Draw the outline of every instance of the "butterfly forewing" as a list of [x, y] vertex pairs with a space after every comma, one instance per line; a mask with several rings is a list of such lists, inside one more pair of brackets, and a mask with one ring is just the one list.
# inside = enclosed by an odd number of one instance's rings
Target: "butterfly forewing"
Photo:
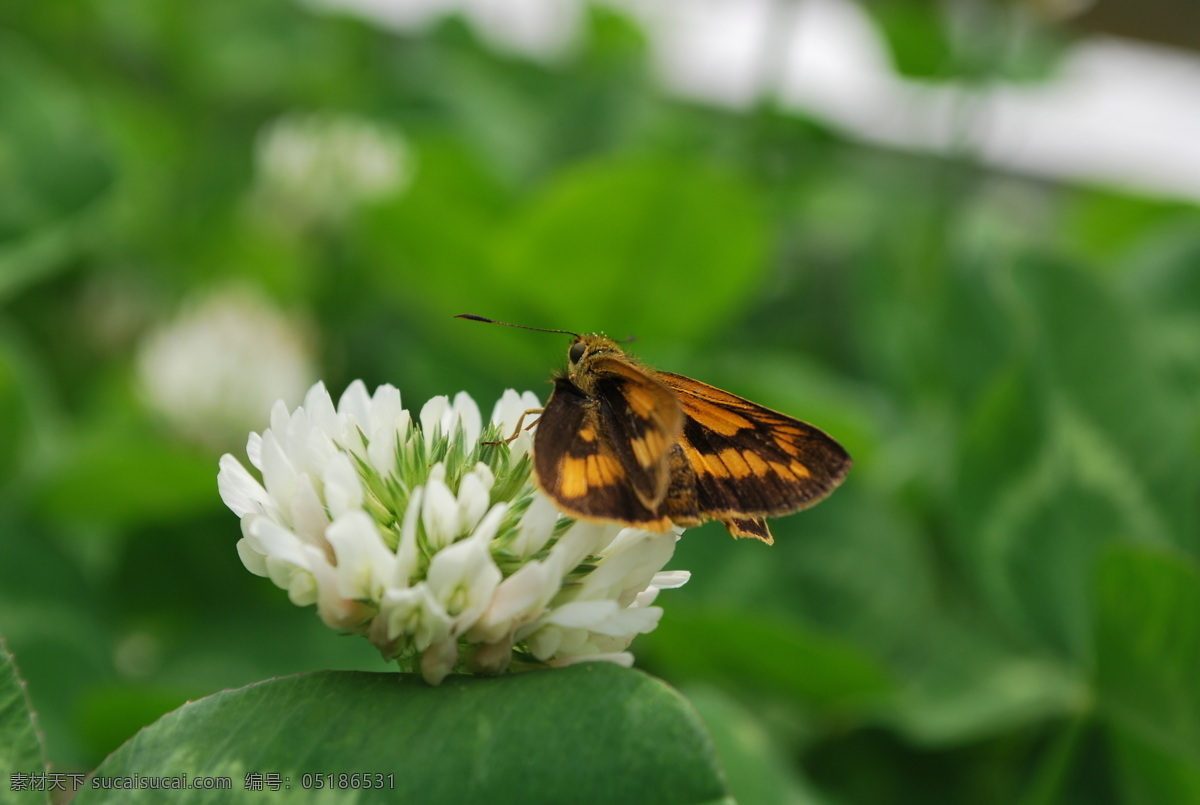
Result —
[[658, 371], [655, 377], [674, 391], [686, 419], [679, 443], [696, 475], [697, 505], [703, 515], [733, 522], [748, 535], [757, 536], [755, 524], [764, 515], [782, 515], [810, 506], [827, 496], [845, 475], [850, 465], [849, 456], [837, 442], [813, 426], [721, 390], [680, 375]]
[[596, 358], [591, 366], [594, 378], [594, 394], [600, 401], [601, 431], [611, 439], [613, 449], [630, 472], [631, 481], [644, 504], [650, 508], [656, 507], [665, 497], [670, 479], [668, 456], [682, 429], [685, 418], [675, 394], [667, 386], [624, 361], [608, 358]]
[[659, 510], [671, 480], [668, 455], [685, 420], [672, 391], [633, 368], [622, 365], [609, 372], [602, 365], [594, 378], [592, 393], [585, 392], [564, 376], [556, 379], [554, 391], [538, 423], [534, 447], [535, 470], [540, 484], [564, 509], [579, 516], [617, 520], [660, 531], [672, 524]]

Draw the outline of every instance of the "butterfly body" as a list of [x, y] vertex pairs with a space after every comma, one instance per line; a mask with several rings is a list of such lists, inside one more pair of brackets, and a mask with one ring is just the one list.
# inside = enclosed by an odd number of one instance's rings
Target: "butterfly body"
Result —
[[568, 352], [569, 370], [555, 379], [555, 388], [537, 424], [533, 449], [535, 473], [539, 486], [570, 514], [586, 519], [612, 520], [660, 532], [674, 525], [693, 526], [710, 519], [720, 520], [735, 537], [754, 537], [769, 544], [774, 541], [764, 519], [804, 509], [824, 498], [843, 480], [852, 460], [838, 443], [815, 427], [693, 379], [644, 366], [603, 335], [577, 335]]

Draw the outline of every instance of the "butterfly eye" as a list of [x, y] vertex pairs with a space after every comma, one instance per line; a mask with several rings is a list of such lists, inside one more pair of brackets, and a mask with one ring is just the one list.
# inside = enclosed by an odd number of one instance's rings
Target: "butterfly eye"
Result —
[[571, 347], [569, 351], [569, 361], [573, 364], [578, 363], [582, 358], [586, 352], [586, 345], [582, 342], [576, 342]]

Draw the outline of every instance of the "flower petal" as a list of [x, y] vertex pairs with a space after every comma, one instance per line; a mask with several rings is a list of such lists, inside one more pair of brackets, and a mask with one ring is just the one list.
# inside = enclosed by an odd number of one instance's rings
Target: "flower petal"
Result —
[[[542, 408], [541, 403], [534, 393], [527, 391], [520, 395], [514, 389], [508, 389], [502, 395], [493, 409], [491, 421], [499, 425], [502, 437], [506, 439], [512, 436], [525, 411]], [[527, 417], [522, 424], [523, 431], [508, 445], [514, 459], [520, 458], [528, 452], [532, 442], [532, 433], [524, 427], [536, 422], [536, 416]]]
[[336, 583], [339, 594], [344, 598], [360, 600], [378, 600], [382, 597], [385, 587], [394, 575], [396, 556], [386, 548], [373, 518], [361, 510], [347, 512], [334, 521], [327, 530], [327, 537], [336, 555]]
[[480, 616], [469, 634], [470, 639], [482, 642], [494, 642], [506, 635], [515, 633], [518, 628], [534, 620], [543, 612], [550, 601], [561, 588], [563, 578], [550, 566], [541, 562], [533, 562], [522, 566], [498, 585], [487, 608]]
[[341, 515], [353, 511], [361, 511], [363, 502], [363, 490], [358, 474], [348, 456], [340, 452], [326, 464], [322, 476], [325, 501], [329, 509], [329, 514], [335, 519]]
[[680, 587], [690, 580], [691, 572], [684, 570], [670, 570], [655, 573], [651, 582], [652, 586], [659, 589], [672, 589]]
[[246, 451], [248, 459], [253, 466], [261, 471], [262, 462], [261, 455], [261, 435], [253, 432], [248, 435]]
[[428, 542], [436, 549], [440, 549], [452, 543], [460, 533], [460, 525], [457, 501], [447, 485], [432, 474], [426, 485], [421, 508], [422, 522]]
[[607, 662], [631, 669], [635, 657], [629, 652], [615, 652], [613, 653], [575, 654], [552, 658], [546, 662], [552, 667], [565, 667], [583, 662], [598, 661]]
[[423, 508], [424, 487], [417, 487], [412, 493], [401, 525], [396, 564], [394, 570], [393, 585], [400, 588], [406, 588], [411, 584], [418, 569], [419, 552], [418, 539], [418, 525]]
[[588, 556], [598, 552], [603, 543], [611, 539], [612, 527], [603, 524], [577, 520], [562, 536], [552, 548], [547, 559], [562, 577], [571, 572]]
[[528, 557], [540, 551], [550, 539], [560, 514], [552, 499], [547, 495], [540, 493], [535, 494], [518, 527], [516, 536], [509, 548], [519, 557]]
[[268, 571], [266, 566], [265, 555], [255, 549], [247, 538], [244, 537], [236, 543], [236, 549], [240, 558], [247, 570], [257, 576], [264, 577], [268, 576]]
[[342, 428], [357, 427], [368, 431], [371, 421], [371, 399], [363, 382], [356, 379], [344, 391], [337, 404], [337, 413], [342, 420]]
[[435, 438], [447, 436], [444, 430], [443, 419], [449, 417], [450, 405], [448, 397], [443, 395], [430, 398], [422, 408], [419, 417], [427, 448], [434, 443]]
[[273, 500], [266, 490], [245, 468], [236, 458], [229, 454], [224, 454], [219, 461], [218, 490], [223, 502], [240, 518], [252, 514], [267, 514], [274, 509]]
[[[491, 485], [488, 480], [490, 473], [490, 469], [486, 475], [474, 471], [466, 474], [460, 483], [457, 500], [460, 526], [464, 530], [469, 531], [477, 525], [489, 509]], [[486, 465], [481, 465], [486, 469]]]
[[453, 669], [458, 657], [458, 643], [452, 638], [447, 638], [436, 642], [427, 648], [421, 657], [421, 673], [426, 682], [434, 686], [438, 686]]
[[460, 541], [435, 554], [430, 562], [427, 578], [432, 593], [454, 620], [452, 633], [457, 635], [466, 631], [486, 608], [502, 578], [501, 572], [491, 557], [487, 542], [473, 538]]
[[328, 544], [324, 533], [330, 522], [326, 507], [315, 488], [312, 477], [306, 474], [297, 479], [296, 492], [292, 500], [288, 518], [292, 525], [293, 532], [304, 542], [325, 550]]
[[339, 432], [338, 420], [336, 411], [329, 393], [323, 382], [318, 382], [311, 387], [305, 397], [302, 407], [307, 413], [310, 427], [320, 432], [333, 436]]
[[456, 394], [452, 409], [452, 420], [447, 430], [447, 435], [452, 435], [456, 429], [461, 428], [466, 444], [472, 444], [478, 441], [482, 427], [481, 415], [477, 405], [471, 396], [464, 391]]
[[422, 583], [410, 588], [389, 590], [384, 593], [381, 603], [381, 614], [386, 618], [388, 639], [404, 638], [416, 651], [424, 651], [432, 642], [444, 640], [450, 634], [451, 620], [426, 584]]

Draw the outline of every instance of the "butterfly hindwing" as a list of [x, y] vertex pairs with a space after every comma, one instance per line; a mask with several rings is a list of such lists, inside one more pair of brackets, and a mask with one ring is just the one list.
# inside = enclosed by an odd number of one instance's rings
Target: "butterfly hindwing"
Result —
[[834, 440], [815, 427], [706, 384], [672, 373], [659, 372], [655, 376], [674, 391], [686, 418], [679, 443], [696, 476], [698, 509], [705, 516], [723, 520], [734, 534], [770, 540], [762, 516], [786, 514], [810, 506], [827, 496], [845, 475], [851, 463], [848, 454]]

